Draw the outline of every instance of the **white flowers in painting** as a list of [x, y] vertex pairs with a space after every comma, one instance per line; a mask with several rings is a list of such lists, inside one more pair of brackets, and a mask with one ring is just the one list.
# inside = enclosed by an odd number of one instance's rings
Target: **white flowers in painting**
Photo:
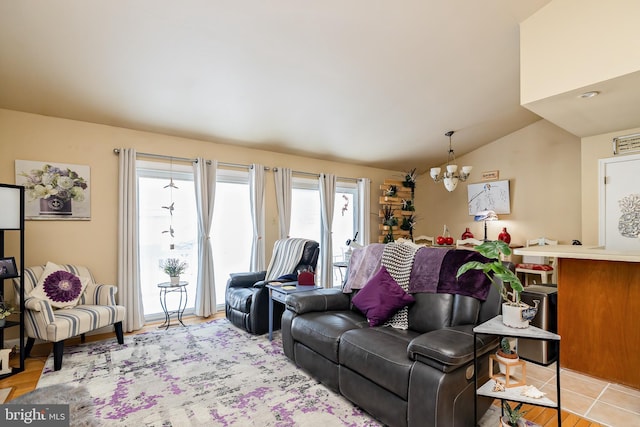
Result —
[[53, 196], [57, 197], [63, 201], [72, 200], [79, 202], [84, 201], [87, 184], [85, 179], [69, 168], [63, 169], [47, 164], [40, 169], [32, 169], [29, 173], [23, 172], [20, 174], [26, 178], [24, 185], [27, 193], [31, 199], [47, 199]]

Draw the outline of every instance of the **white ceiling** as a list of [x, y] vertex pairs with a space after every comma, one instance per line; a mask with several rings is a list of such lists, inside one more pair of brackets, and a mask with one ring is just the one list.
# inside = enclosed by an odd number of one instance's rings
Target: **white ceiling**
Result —
[[449, 142], [443, 133], [454, 129], [453, 146], [459, 156], [540, 119], [519, 104], [519, 23], [551, 0], [321, 0], [134, 0], [124, 1], [102, 0], [1, 0], [0, 5], [0, 107], [15, 110], [283, 152], [399, 170], [413, 168], [424, 170], [445, 161]]

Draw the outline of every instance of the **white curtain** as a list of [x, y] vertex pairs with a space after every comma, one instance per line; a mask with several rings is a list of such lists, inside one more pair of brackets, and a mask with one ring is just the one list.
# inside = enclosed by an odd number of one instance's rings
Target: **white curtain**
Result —
[[116, 295], [120, 304], [126, 306], [126, 314], [123, 327], [126, 332], [130, 332], [140, 329], [144, 324], [144, 312], [141, 291], [139, 268], [138, 237], [138, 211], [136, 163], [136, 149], [121, 149], [119, 155], [119, 192], [118, 215], [118, 287], [119, 291]]
[[208, 317], [216, 312], [216, 298], [212, 243], [210, 239], [210, 235], [213, 219], [216, 183], [217, 161], [208, 161], [202, 158], [197, 158], [193, 165], [198, 229], [198, 269], [195, 300], [195, 315], [203, 317]]
[[319, 283], [321, 287], [329, 288], [333, 286], [333, 265], [332, 242], [332, 226], [335, 201], [336, 183], [336, 177], [332, 174], [320, 174], [319, 179], [322, 230], [321, 231], [320, 253], [319, 262], [320, 266]]
[[291, 217], [292, 189], [292, 170], [289, 168], [277, 168], [274, 172], [275, 188], [279, 222], [279, 239], [289, 238]]
[[250, 200], [253, 228], [253, 233], [251, 255], [250, 271], [263, 271], [266, 269], [265, 256], [265, 244], [264, 240], [265, 230], [265, 216], [264, 199], [265, 177], [264, 166], [259, 164], [253, 164], [250, 171]]
[[357, 180], [358, 192], [358, 210], [359, 214], [358, 223], [358, 230], [357, 244], [366, 245], [370, 243], [370, 193], [371, 195], [370, 186], [370, 179], [366, 178], [360, 178]]

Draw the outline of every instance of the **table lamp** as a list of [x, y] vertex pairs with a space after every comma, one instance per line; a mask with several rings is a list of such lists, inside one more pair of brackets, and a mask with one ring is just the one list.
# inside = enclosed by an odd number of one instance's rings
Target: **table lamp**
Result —
[[483, 241], [485, 242], [489, 241], [487, 237], [487, 221], [494, 221], [498, 220], [498, 216], [494, 211], [490, 210], [485, 210], [476, 213], [474, 217], [474, 221], [484, 221], [484, 237]]

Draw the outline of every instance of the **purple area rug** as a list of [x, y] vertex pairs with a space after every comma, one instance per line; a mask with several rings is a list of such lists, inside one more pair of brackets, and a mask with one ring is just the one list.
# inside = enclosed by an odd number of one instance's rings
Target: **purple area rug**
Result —
[[233, 327], [225, 318], [188, 327], [154, 331], [125, 337], [125, 345], [118, 345], [115, 339], [65, 348], [62, 370], [53, 371], [53, 356], [48, 358], [37, 388], [56, 385], [84, 386], [91, 396], [94, 418], [98, 425], [149, 426], [324, 426], [377, 426], [381, 425], [341, 396], [331, 391], [299, 369], [284, 356], [279, 332], [271, 343], [265, 336], [253, 336]]

